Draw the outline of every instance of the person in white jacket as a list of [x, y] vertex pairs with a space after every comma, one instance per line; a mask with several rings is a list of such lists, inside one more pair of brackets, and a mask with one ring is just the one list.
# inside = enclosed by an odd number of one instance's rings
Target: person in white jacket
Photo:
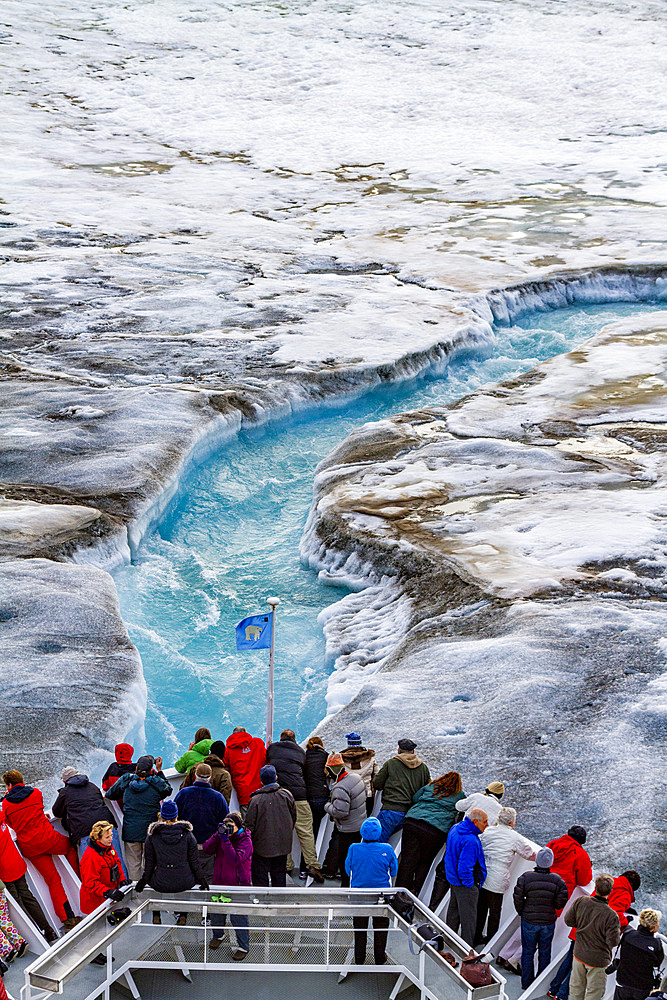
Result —
[[[535, 848], [527, 839], [514, 830], [516, 819], [516, 810], [509, 807], [500, 808], [496, 825], [490, 826], [482, 833], [480, 840], [484, 853], [487, 875], [486, 879], [479, 891], [475, 944], [482, 944], [493, 938], [498, 931], [504, 893], [510, 888], [510, 869], [516, 855], [528, 860], [533, 860], [536, 856]], [[489, 914], [486, 935], [484, 935], [484, 927]]]
[[482, 809], [487, 815], [489, 827], [497, 822], [498, 816], [502, 807], [501, 800], [505, 790], [504, 784], [499, 781], [493, 781], [487, 787], [483, 793], [476, 792], [456, 802], [456, 809], [469, 816], [471, 809]]

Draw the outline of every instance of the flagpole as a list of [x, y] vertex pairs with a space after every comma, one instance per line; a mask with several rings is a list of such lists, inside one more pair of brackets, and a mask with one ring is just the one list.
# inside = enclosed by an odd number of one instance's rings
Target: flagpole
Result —
[[271, 606], [272, 614], [271, 637], [269, 664], [268, 686], [267, 709], [266, 743], [267, 747], [273, 740], [274, 689], [274, 653], [276, 609], [280, 601], [278, 597], [269, 597], [266, 602]]

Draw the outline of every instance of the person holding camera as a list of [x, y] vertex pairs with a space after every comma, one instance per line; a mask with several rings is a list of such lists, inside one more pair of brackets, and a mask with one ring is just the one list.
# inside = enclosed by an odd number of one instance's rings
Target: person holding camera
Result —
[[[251, 865], [253, 849], [251, 834], [244, 828], [242, 816], [239, 812], [231, 812], [219, 825], [217, 830], [202, 846], [202, 850], [205, 854], [214, 856], [214, 884], [224, 886], [249, 886], [251, 882]], [[249, 950], [249, 922], [247, 916], [230, 914], [230, 920], [235, 929], [238, 947], [232, 953], [233, 960], [238, 961], [245, 959]], [[224, 938], [224, 931], [215, 930], [225, 928], [227, 913], [211, 915], [211, 925], [214, 929], [209, 948], [217, 949]]]
[[119, 902], [125, 898], [119, 887], [129, 884], [124, 872], [120, 857], [112, 843], [114, 827], [109, 821], [98, 821], [93, 826], [90, 833], [88, 845], [83, 853], [80, 864], [81, 877], [80, 908], [83, 914], [88, 914], [94, 911], [100, 904], [109, 899]]
[[620, 949], [620, 957], [617, 972], [614, 1000], [644, 1000], [652, 990], [659, 986], [660, 978], [657, 972], [664, 959], [664, 950], [661, 941], [656, 937], [659, 927], [662, 914], [657, 910], [648, 908], [640, 911], [638, 928], [626, 930], [621, 940]]

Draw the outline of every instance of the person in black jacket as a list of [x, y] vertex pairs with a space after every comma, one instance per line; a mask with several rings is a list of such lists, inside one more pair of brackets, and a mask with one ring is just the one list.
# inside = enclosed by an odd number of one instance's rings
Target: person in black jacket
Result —
[[[160, 893], [179, 893], [192, 888], [196, 883], [203, 891], [210, 888], [201, 867], [197, 842], [190, 823], [186, 821], [178, 821], [178, 808], [173, 800], [165, 798], [160, 807], [160, 819], [150, 825], [144, 847], [144, 870], [135, 888], [139, 894], [149, 885]], [[179, 925], [186, 924], [187, 914], [179, 913], [176, 920]], [[160, 924], [160, 912], [155, 910], [152, 922]]]
[[656, 937], [662, 914], [655, 909], [643, 909], [639, 916], [639, 928], [626, 930], [621, 939], [620, 950], [620, 962], [617, 972], [614, 1000], [644, 1000], [656, 986], [656, 971], [661, 965], [664, 959], [664, 950], [661, 941]]
[[[316, 736], [310, 738], [306, 746], [305, 775], [307, 801], [311, 811], [313, 823], [313, 837], [316, 844], [321, 821], [326, 815], [324, 807], [329, 798], [329, 786], [325, 771], [328, 754], [324, 747], [321, 739]], [[308, 875], [305, 859], [302, 854], [300, 878], [305, 879]]]
[[88, 845], [90, 832], [95, 823], [101, 821], [110, 823], [113, 828], [113, 846], [117, 853], [121, 855], [121, 844], [113, 815], [105, 803], [100, 789], [86, 775], [78, 773], [75, 768], [70, 766], [63, 769], [62, 773], [63, 787], [59, 789], [56, 799], [52, 807], [52, 814], [61, 821], [63, 827], [68, 834], [72, 846], [77, 848], [80, 860]]
[[[267, 763], [275, 768], [279, 785], [292, 793], [296, 807], [296, 819], [295, 830], [300, 844], [306, 872], [316, 881], [321, 884], [325, 881], [320, 871], [321, 865], [316, 854], [313, 826], [313, 816], [307, 797], [305, 770], [306, 764], [306, 753], [296, 742], [293, 730], [283, 730], [279, 742], [271, 743], [267, 749], [266, 755]], [[287, 871], [294, 867], [290, 855], [287, 861]]]
[[521, 981], [522, 989], [526, 990], [535, 979], [534, 962], [535, 950], [539, 947], [538, 976], [551, 962], [551, 949], [557, 915], [568, 900], [568, 890], [564, 879], [549, 870], [555, 858], [550, 848], [543, 848], [537, 853], [535, 869], [520, 876], [515, 886], [513, 896], [515, 908], [521, 917]]

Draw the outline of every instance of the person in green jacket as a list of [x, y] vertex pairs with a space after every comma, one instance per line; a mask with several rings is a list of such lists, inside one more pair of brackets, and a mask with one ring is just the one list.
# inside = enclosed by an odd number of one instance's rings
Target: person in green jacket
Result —
[[378, 817], [382, 827], [381, 841], [387, 843], [391, 834], [401, 829], [404, 823], [406, 814], [412, 805], [415, 793], [430, 782], [430, 773], [428, 767], [414, 752], [417, 746], [411, 739], [400, 739], [398, 743], [398, 753], [392, 758], [385, 762], [374, 779], [374, 789], [382, 791], [382, 807]]
[[464, 797], [460, 773], [451, 771], [421, 788], [415, 793], [412, 806], [406, 814], [402, 836], [400, 862], [395, 884], [406, 888], [418, 896], [426, 879], [432, 863], [440, 849], [445, 845], [449, 831], [460, 815], [455, 808], [456, 802]]
[[180, 773], [185, 773], [193, 766], [199, 763], [203, 763], [210, 752], [213, 741], [209, 730], [205, 727], [202, 727], [197, 730], [193, 741], [190, 745], [188, 750], [175, 762], [174, 767]]

